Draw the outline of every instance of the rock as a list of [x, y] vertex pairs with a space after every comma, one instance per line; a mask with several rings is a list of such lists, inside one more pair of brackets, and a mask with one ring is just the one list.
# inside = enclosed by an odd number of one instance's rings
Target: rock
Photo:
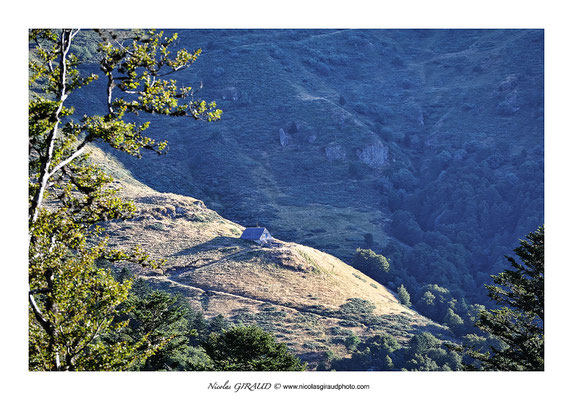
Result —
[[366, 164], [372, 168], [379, 168], [383, 167], [386, 163], [388, 159], [388, 148], [378, 141], [360, 150], [357, 150], [357, 155], [360, 161]]
[[496, 109], [497, 114], [505, 116], [508, 116], [513, 114], [518, 111], [519, 111], [519, 107], [516, 107], [512, 105], [508, 102], [506, 101], [502, 101], [504, 102], [499, 103]]
[[514, 74], [512, 74], [508, 76], [499, 84], [498, 89], [499, 92], [506, 92], [515, 89], [518, 83], [518, 77]]
[[499, 103], [496, 109], [496, 112], [501, 115], [506, 116], [511, 115], [515, 113], [520, 110], [519, 104], [519, 100], [516, 90], [507, 95], [503, 101]]
[[223, 100], [231, 100], [235, 101], [239, 99], [239, 91], [234, 87], [225, 87], [227, 88], [220, 89], [217, 94], [217, 97], [221, 98]]
[[281, 127], [279, 130], [279, 137], [280, 143], [282, 147], [286, 147], [289, 144], [290, 140], [290, 136], [287, 134], [285, 132]]
[[307, 141], [310, 143], [314, 143], [316, 141], [317, 137], [315, 134], [313, 134], [307, 137]]
[[346, 159], [346, 152], [342, 146], [343, 145], [335, 144], [330, 144], [326, 146], [325, 151], [328, 161], [342, 161]]

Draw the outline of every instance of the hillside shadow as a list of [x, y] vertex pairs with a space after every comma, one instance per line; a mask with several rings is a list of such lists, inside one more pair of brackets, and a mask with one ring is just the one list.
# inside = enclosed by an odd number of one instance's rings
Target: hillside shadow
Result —
[[239, 247], [244, 248], [251, 243], [240, 238], [225, 236], [219, 236], [206, 242], [188, 248], [172, 254], [172, 256], [181, 256], [192, 255], [197, 253], [214, 249], [218, 249], [230, 247]]

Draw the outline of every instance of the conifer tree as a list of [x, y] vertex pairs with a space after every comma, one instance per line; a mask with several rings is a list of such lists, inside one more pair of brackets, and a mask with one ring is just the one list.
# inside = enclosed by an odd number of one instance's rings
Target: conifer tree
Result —
[[527, 235], [526, 240], [520, 240], [521, 245], [513, 251], [521, 259], [521, 263], [510, 257], [506, 257], [512, 267], [493, 277], [495, 285], [486, 285], [490, 297], [503, 308], [481, 311], [476, 326], [499, 340], [500, 346], [491, 347], [489, 352], [482, 352], [472, 349], [466, 349], [467, 353], [478, 361], [479, 368], [487, 370], [544, 370], [544, 227], [542, 226], [534, 232]]
[[278, 343], [273, 336], [256, 326], [236, 326], [219, 334], [212, 333], [203, 346], [213, 362], [215, 370], [224, 371], [300, 371], [305, 369], [306, 365], [288, 351], [287, 346], [283, 343]]

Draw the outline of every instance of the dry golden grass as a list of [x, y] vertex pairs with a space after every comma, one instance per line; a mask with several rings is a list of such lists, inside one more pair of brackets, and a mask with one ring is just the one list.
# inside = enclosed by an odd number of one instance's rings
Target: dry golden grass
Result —
[[[221, 314], [237, 323], [256, 324], [273, 333], [313, 367], [328, 349], [338, 356], [348, 355], [339, 332], [352, 332], [360, 337], [377, 333], [388, 333], [403, 341], [420, 329], [441, 329], [437, 325], [400, 304], [393, 294], [377, 282], [333, 256], [312, 248], [293, 243], [277, 241], [274, 247], [262, 246], [240, 239], [243, 227], [225, 219], [206, 207], [199, 199], [168, 193], [160, 193], [142, 184], [129, 175], [113, 157], [93, 147], [92, 156], [117, 177], [122, 188], [122, 196], [134, 200], [138, 209], [138, 215], [132, 220], [108, 222], [105, 227], [112, 245], [125, 248], [140, 245], [155, 257], [167, 260], [165, 266], [160, 272], [140, 269], [136, 272], [154, 284], [168, 290], [184, 294], [195, 308], [200, 309], [209, 317]], [[367, 316], [350, 315], [339, 308], [353, 298], [364, 299], [376, 307]]]

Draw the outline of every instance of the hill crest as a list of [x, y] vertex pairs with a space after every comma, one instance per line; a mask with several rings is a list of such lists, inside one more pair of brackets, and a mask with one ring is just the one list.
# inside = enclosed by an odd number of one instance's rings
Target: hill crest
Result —
[[334, 256], [310, 247], [277, 239], [273, 245], [262, 245], [240, 239], [244, 227], [222, 217], [214, 211], [207, 208], [202, 201], [187, 196], [158, 192], [142, 184], [132, 177], [114, 157], [93, 146], [91, 150], [94, 160], [115, 176], [122, 187], [122, 196], [134, 201], [138, 209], [137, 217], [127, 221], [109, 221], [105, 227], [112, 246], [125, 247], [140, 245], [155, 257], [165, 259], [166, 264], [161, 271], [140, 269], [133, 271], [155, 286], [185, 295], [194, 307], [210, 318], [221, 314], [236, 323], [255, 324], [272, 333], [314, 368], [329, 349], [339, 357], [349, 353], [343, 343], [346, 336], [353, 334], [359, 337], [379, 333], [388, 333], [403, 342], [419, 331], [427, 330], [439, 335], [448, 335], [448, 330], [402, 305], [391, 292], [382, 285]]

